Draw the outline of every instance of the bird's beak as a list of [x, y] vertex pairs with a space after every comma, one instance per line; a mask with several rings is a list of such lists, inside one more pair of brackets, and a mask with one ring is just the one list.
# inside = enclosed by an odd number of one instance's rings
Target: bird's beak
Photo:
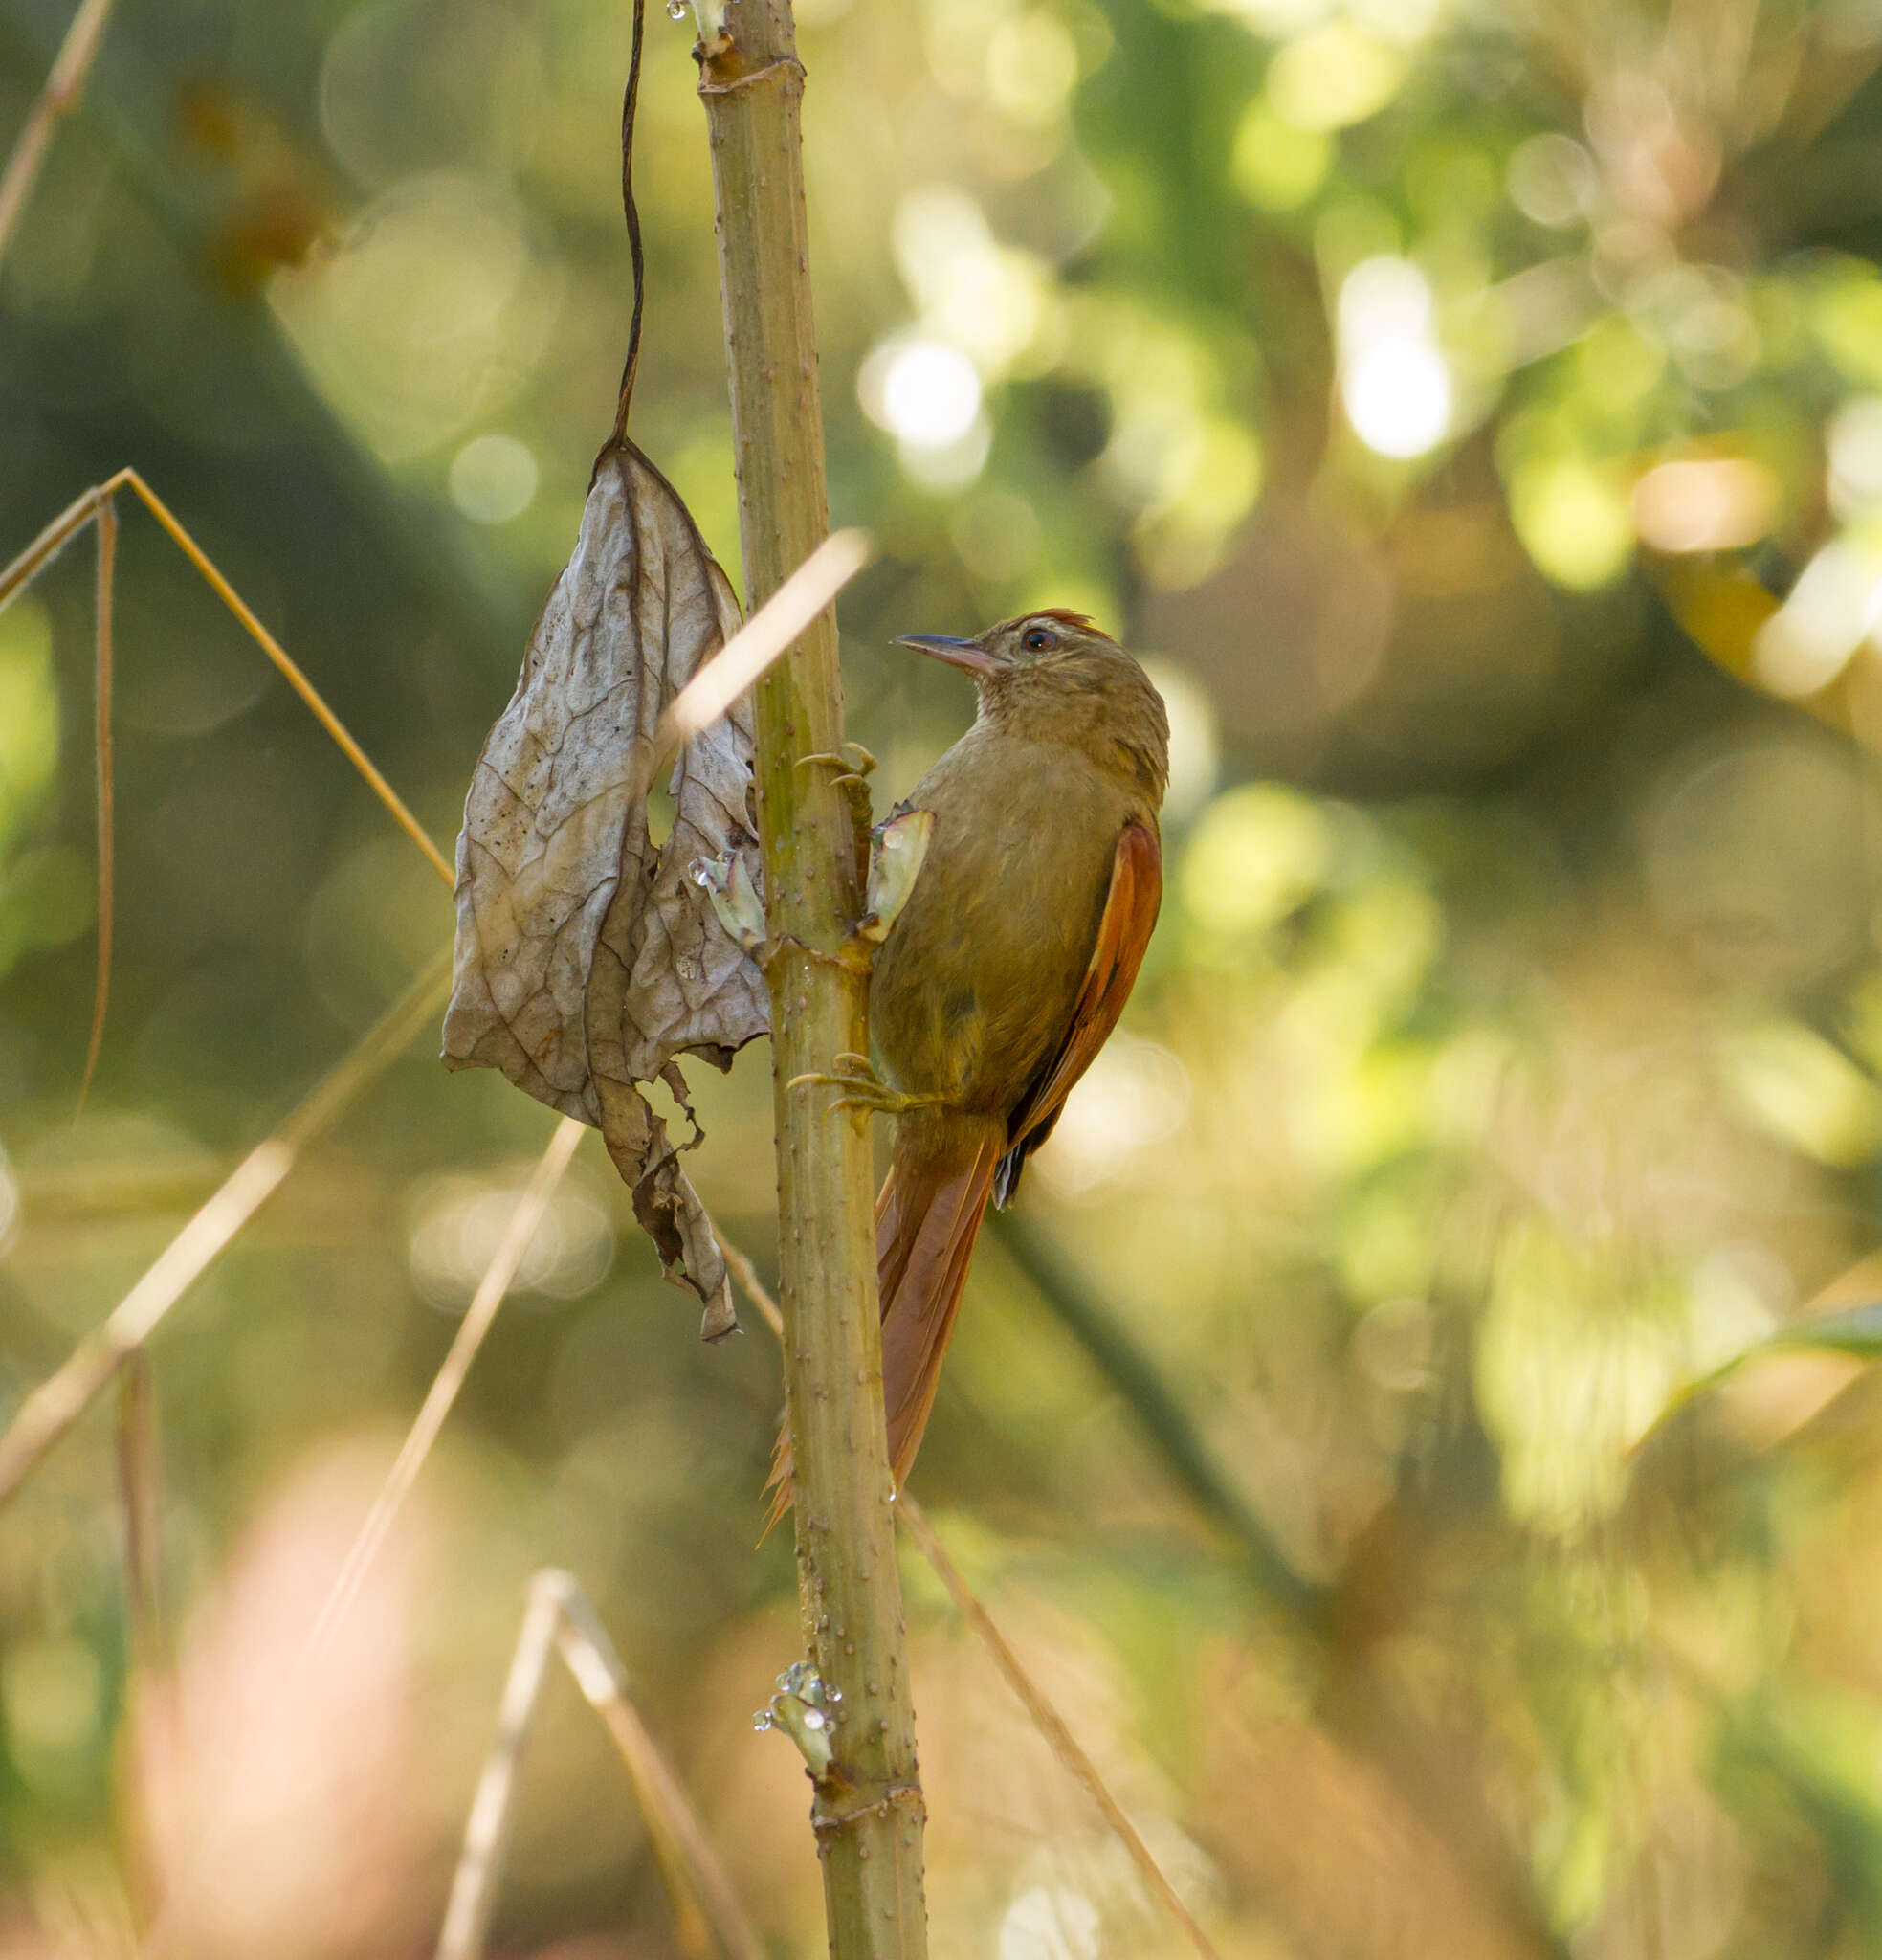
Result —
[[990, 655], [975, 640], [949, 636], [915, 635], [898, 637], [895, 644], [911, 647], [981, 679], [1001, 671], [1004, 663]]

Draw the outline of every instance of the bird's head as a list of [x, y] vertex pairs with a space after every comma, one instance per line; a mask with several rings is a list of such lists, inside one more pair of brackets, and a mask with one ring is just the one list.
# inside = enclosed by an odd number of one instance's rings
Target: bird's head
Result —
[[972, 675], [983, 687], [1027, 671], [1041, 677], [1071, 673], [1074, 668], [1096, 664], [1101, 671], [1120, 659], [1135, 667], [1136, 661], [1082, 613], [1050, 609], [1003, 622], [971, 638], [923, 635], [905, 635], [896, 643], [915, 648]]
[[991, 627], [970, 639], [912, 634], [897, 641], [971, 674], [978, 688], [980, 720], [1036, 739], [1061, 740], [1087, 751], [1110, 767], [1127, 768], [1159, 802], [1167, 779], [1167, 723], [1162, 701], [1137, 659], [1082, 613], [1053, 609], [1031, 612]]

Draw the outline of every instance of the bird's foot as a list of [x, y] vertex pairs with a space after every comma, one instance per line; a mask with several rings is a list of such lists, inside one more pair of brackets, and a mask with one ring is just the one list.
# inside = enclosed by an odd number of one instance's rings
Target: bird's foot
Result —
[[872, 1114], [899, 1115], [915, 1108], [941, 1104], [948, 1099], [937, 1094], [910, 1094], [898, 1091], [883, 1081], [866, 1056], [843, 1051], [834, 1058], [831, 1071], [797, 1075], [786, 1085], [792, 1090], [809, 1086], [828, 1086], [839, 1090], [827, 1114], [842, 1110], [864, 1122]]
[[840, 944], [836, 951], [829, 951], [811, 945], [798, 935], [786, 934], [768, 944], [777, 951], [793, 950], [822, 964], [835, 967], [848, 973], [867, 978], [872, 969], [875, 947], [852, 934]]
[[800, 768], [814, 766], [827, 767], [836, 771], [839, 780], [846, 777], [866, 778], [876, 767], [875, 758], [861, 744], [847, 741], [838, 751], [810, 753], [799, 758], [797, 765]]

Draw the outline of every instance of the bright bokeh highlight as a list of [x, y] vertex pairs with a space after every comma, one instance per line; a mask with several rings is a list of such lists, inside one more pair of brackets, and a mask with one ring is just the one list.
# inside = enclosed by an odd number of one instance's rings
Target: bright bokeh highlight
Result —
[[1388, 255], [1366, 259], [1348, 275], [1340, 291], [1337, 328], [1341, 351], [1340, 397], [1348, 420], [1362, 441], [1380, 455], [1406, 460], [1426, 454], [1443, 439], [1451, 422], [1452, 390], [1449, 368], [1434, 338], [1434, 299], [1425, 275], [1408, 260]]
[[859, 388], [864, 408], [880, 426], [914, 448], [940, 450], [961, 441], [972, 430], [982, 406], [982, 384], [972, 363], [956, 348], [937, 341], [916, 339], [880, 348], [865, 365]]
[[475, 438], [456, 453], [451, 466], [448, 481], [453, 501], [467, 517], [482, 524], [501, 524], [520, 515], [533, 502], [541, 479], [535, 454], [515, 436], [495, 434]]

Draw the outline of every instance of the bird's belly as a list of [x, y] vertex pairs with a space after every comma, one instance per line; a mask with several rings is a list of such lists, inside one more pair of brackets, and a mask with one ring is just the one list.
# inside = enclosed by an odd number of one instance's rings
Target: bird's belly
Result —
[[875, 962], [871, 996], [872, 1035], [885, 1076], [904, 1093], [938, 1095], [964, 1109], [1004, 1115], [1012, 1108], [1044, 1060], [1061, 1043], [1096, 942], [1123, 813], [1101, 783], [1022, 777], [1019, 781], [923, 784], [910, 801], [936, 811], [937, 825], [921, 876]]

